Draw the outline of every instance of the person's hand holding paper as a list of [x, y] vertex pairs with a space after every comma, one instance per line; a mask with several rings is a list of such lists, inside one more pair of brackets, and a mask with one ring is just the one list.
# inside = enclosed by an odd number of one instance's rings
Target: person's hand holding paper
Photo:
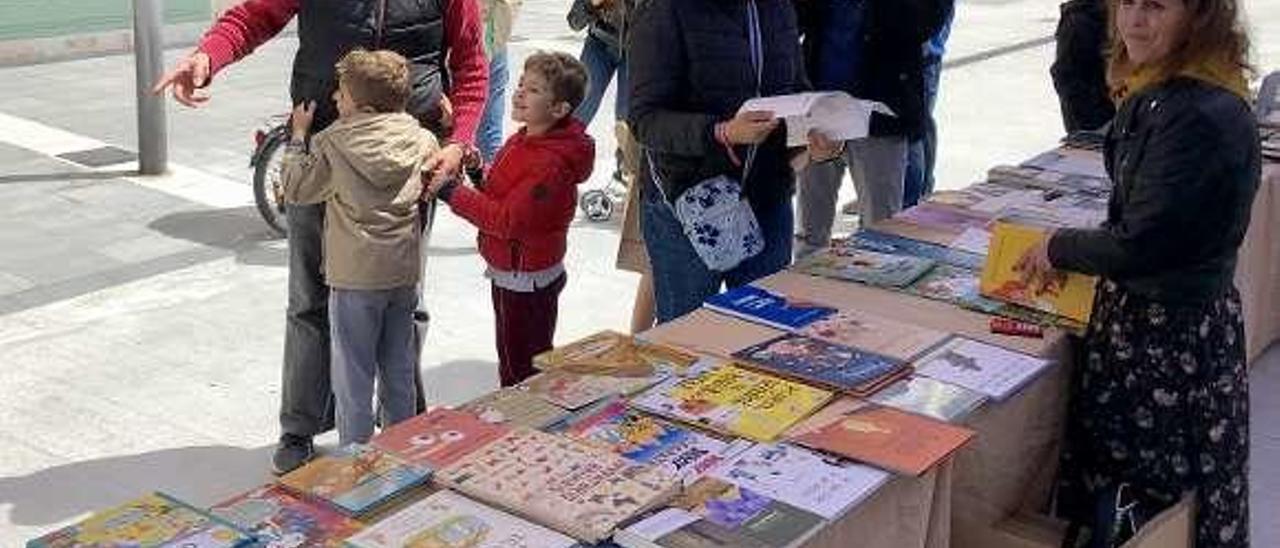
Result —
[[844, 92], [814, 92], [758, 98], [747, 100], [739, 110], [739, 114], [750, 111], [769, 111], [786, 122], [788, 146], [803, 146], [808, 144], [811, 131], [817, 131], [832, 141], [844, 141], [864, 138], [868, 135], [871, 113], [876, 112], [891, 116], [896, 115], [882, 103], [857, 99]]

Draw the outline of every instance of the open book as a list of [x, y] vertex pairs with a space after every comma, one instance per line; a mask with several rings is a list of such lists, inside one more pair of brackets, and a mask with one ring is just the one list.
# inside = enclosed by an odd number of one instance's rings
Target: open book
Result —
[[816, 130], [832, 140], [842, 141], [865, 138], [869, 132], [871, 113], [876, 112], [891, 116], [896, 116], [888, 107], [880, 103], [855, 98], [842, 91], [829, 92], [811, 92], [750, 99], [743, 104], [739, 111], [768, 111], [785, 121], [788, 146], [801, 146], [807, 143], [807, 137], [810, 130]]

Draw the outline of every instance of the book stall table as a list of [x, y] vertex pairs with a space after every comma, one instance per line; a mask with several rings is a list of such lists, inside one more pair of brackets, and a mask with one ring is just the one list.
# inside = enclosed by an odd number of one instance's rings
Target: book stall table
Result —
[[1261, 182], [1253, 205], [1250, 225], [1240, 249], [1235, 278], [1237, 287], [1241, 295], [1245, 325], [1247, 354], [1251, 364], [1259, 358], [1271, 344], [1280, 338], [1280, 238], [1275, 227], [1280, 226], [1280, 163], [1264, 163]]

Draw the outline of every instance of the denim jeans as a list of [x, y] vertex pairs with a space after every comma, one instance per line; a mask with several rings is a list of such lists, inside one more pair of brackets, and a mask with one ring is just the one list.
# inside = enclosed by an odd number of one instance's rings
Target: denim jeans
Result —
[[476, 141], [482, 157], [486, 165], [491, 164], [497, 152], [501, 147], [504, 141], [504, 120], [506, 89], [509, 81], [508, 62], [508, 50], [504, 49], [494, 53], [489, 62], [489, 81], [488, 96], [477, 133]]
[[753, 209], [761, 228], [766, 245], [762, 252], [726, 272], [710, 271], [699, 257], [685, 234], [670, 205], [662, 200], [659, 192], [649, 182], [643, 193], [642, 230], [652, 269], [657, 321], [663, 323], [675, 319], [699, 308], [705, 299], [720, 292], [722, 285], [737, 287], [781, 271], [790, 263], [792, 249], [793, 211], [789, 198], [768, 204], [753, 204]]
[[588, 35], [584, 42], [580, 59], [587, 69], [589, 80], [588, 88], [583, 100], [574, 112], [574, 117], [586, 124], [590, 124], [597, 112], [604, 95], [616, 72], [617, 78], [614, 120], [619, 121], [626, 119], [628, 104], [627, 100], [629, 93], [626, 64], [620, 51], [616, 50], [594, 36]]
[[800, 213], [801, 241], [798, 257], [803, 257], [829, 245], [834, 222], [837, 198], [846, 168], [850, 173], [857, 193], [859, 221], [863, 227], [888, 218], [902, 209], [903, 181], [908, 146], [905, 137], [870, 137], [846, 142], [843, 159], [809, 165], [801, 174], [797, 200]]
[[282, 434], [309, 438], [331, 429], [334, 424], [334, 403], [330, 383], [330, 340], [328, 302], [329, 290], [322, 276], [322, 236], [326, 205], [287, 205], [289, 267], [288, 278], [288, 294], [280, 410], [279, 415]]
[[911, 207], [933, 192], [935, 185], [934, 173], [937, 153], [937, 127], [933, 112], [936, 103], [940, 82], [942, 62], [954, 15], [954, 8], [949, 13], [941, 29], [925, 44], [924, 51], [923, 76], [925, 97], [924, 130], [923, 136], [909, 144], [908, 159], [904, 184], [903, 207]]
[[373, 434], [374, 420], [372, 401], [376, 379], [378, 402], [386, 427], [412, 417], [415, 413], [415, 387], [416, 354], [413, 313], [417, 303], [417, 288], [412, 286], [383, 290], [355, 290], [333, 289], [330, 294], [330, 321], [333, 346], [332, 376], [337, 405], [337, 422], [340, 444], [366, 443]]

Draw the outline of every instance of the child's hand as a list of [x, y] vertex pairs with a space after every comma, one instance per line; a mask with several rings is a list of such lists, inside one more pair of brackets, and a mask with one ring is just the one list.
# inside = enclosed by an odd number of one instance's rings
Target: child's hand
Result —
[[308, 101], [296, 105], [292, 112], [290, 122], [291, 123], [292, 135], [294, 139], [304, 139], [309, 131], [314, 119], [316, 105], [316, 101]]

